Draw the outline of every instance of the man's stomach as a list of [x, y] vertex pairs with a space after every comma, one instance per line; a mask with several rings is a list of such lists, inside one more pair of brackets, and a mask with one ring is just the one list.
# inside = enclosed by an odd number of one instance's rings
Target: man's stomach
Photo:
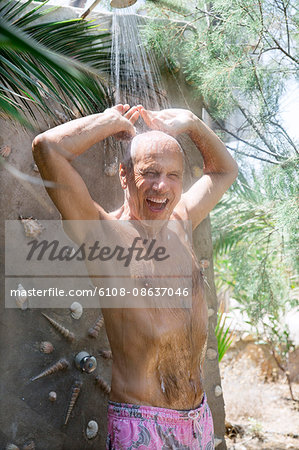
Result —
[[135, 309], [118, 311], [106, 310], [104, 314], [107, 332], [113, 355], [112, 378], [110, 400], [117, 402], [139, 404], [175, 409], [193, 409], [199, 405], [203, 396], [202, 373], [202, 366], [206, 349], [207, 331], [207, 313], [205, 301], [197, 311], [177, 309], [167, 310], [149, 310]]

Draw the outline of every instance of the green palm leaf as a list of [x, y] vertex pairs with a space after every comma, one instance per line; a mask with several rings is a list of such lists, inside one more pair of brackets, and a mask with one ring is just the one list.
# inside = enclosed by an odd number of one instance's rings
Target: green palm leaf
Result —
[[217, 323], [215, 329], [215, 334], [217, 339], [218, 347], [218, 357], [219, 363], [231, 345], [233, 341], [233, 331], [230, 331], [230, 326], [225, 326], [225, 324], [227, 317], [222, 313], [218, 313], [217, 316]]
[[81, 114], [88, 114], [100, 111], [106, 108], [108, 104], [108, 98], [104, 74], [110, 69], [110, 33], [106, 30], [100, 30], [98, 26], [80, 19], [35, 23], [39, 19], [48, 14], [54, 8], [43, 8], [47, 1], [33, 7], [30, 0], [24, 3], [0, 0], [0, 90], [1, 100], [0, 105], [2, 114], [7, 115], [28, 124], [28, 117], [36, 118], [36, 111], [41, 111], [45, 114], [54, 116], [55, 104], [62, 106], [69, 117], [73, 117], [73, 110], [74, 106]]

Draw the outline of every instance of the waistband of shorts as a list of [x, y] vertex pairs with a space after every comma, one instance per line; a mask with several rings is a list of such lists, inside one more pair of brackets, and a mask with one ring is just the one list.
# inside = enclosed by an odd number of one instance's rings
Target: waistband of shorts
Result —
[[156, 419], [160, 422], [173, 423], [177, 423], [180, 421], [199, 419], [205, 412], [207, 404], [206, 394], [204, 393], [201, 403], [197, 408], [190, 410], [177, 410], [145, 405], [140, 405], [112, 402], [114, 401], [108, 401], [108, 416], [111, 417], [135, 419]]

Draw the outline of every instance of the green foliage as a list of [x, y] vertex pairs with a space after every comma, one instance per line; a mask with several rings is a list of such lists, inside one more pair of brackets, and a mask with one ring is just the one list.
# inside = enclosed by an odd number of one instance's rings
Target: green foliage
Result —
[[[198, 96], [203, 99], [206, 108], [214, 120], [218, 128], [228, 137], [239, 139], [246, 145], [245, 153], [274, 163], [286, 160], [298, 153], [296, 144], [284, 129], [279, 109], [279, 103], [287, 85], [287, 81], [296, 75], [298, 68], [298, 59], [295, 48], [297, 21], [294, 1], [276, 0], [215, 0], [207, 5], [205, 1], [191, 2], [175, 0], [168, 0], [166, 7], [164, 2], [150, 1], [152, 15], [160, 18], [145, 26], [144, 39], [171, 68], [171, 61], [179, 61], [186, 78], [193, 87]], [[162, 15], [167, 19], [175, 19], [180, 21], [171, 23], [161, 20]], [[231, 115], [238, 111], [238, 120], [231, 120]], [[167, 26], [167, 39], [164, 38]]]
[[224, 316], [224, 314], [218, 312], [217, 317], [217, 323], [215, 329], [215, 334], [217, 339], [218, 347], [218, 357], [219, 363], [231, 345], [233, 341], [233, 332], [231, 331], [229, 326], [225, 326], [227, 316]]
[[277, 317], [271, 316], [269, 318], [269, 322], [264, 324], [264, 334], [263, 341], [266, 343], [271, 343], [271, 346], [274, 351], [276, 356], [282, 361], [288, 361], [288, 356], [290, 351], [295, 349], [294, 343], [290, 337], [290, 333], [288, 327], [283, 323]]
[[[29, 115], [35, 119], [37, 109], [48, 115], [53, 115], [53, 104], [61, 105], [69, 116], [73, 118], [72, 108], [75, 107], [81, 113], [92, 113], [104, 109], [107, 105], [107, 97], [104, 78], [100, 74], [109, 68], [110, 54], [110, 34], [105, 30], [101, 30], [90, 22], [79, 19], [60, 21], [50, 21], [41, 23], [40, 20], [56, 8], [43, 8], [47, 1], [37, 5], [32, 4], [32, 0], [24, 2], [6, 1], [0, 0], [0, 106], [2, 113], [21, 121], [25, 123]], [[51, 106], [49, 100], [53, 101]]]
[[241, 174], [238, 180], [225, 195], [212, 213], [212, 220], [216, 276], [219, 285], [231, 285], [233, 297], [241, 304], [241, 308], [246, 312], [252, 325], [257, 327], [273, 320], [279, 321], [288, 308], [299, 306], [294, 294], [298, 280], [299, 264], [297, 252], [299, 247], [298, 236], [299, 213], [298, 202], [298, 160], [291, 160], [283, 166], [265, 167], [258, 178], [253, 170], [250, 179]]

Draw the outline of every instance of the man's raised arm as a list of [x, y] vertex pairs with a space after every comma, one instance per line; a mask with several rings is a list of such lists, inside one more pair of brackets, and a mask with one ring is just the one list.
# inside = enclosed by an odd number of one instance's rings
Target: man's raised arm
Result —
[[238, 174], [238, 167], [236, 162], [229, 153], [224, 144], [210, 128], [206, 125], [195, 115], [190, 111], [182, 109], [171, 109], [163, 110], [158, 112], [145, 110], [142, 106], [138, 106], [141, 116], [150, 128], [157, 129], [173, 136], [177, 136], [182, 133], [187, 133], [200, 151], [202, 155], [204, 164], [203, 171], [203, 175], [187, 192], [182, 195], [182, 203], [187, 212], [189, 219], [192, 221], [193, 229], [203, 220], [218, 202], [226, 191], [232, 185]]
[[127, 105], [118, 105], [101, 113], [74, 120], [58, 126], [39, 135], [34, 140], [32, 146], [34, 159], [39, 169], [42, 179], [58, 183], [57, 187], [46, 188], [49, 195], [62, 216], [66, 220], [93, 220], [99, 218], [99, 211], [92, 199], [82, 178], [72, 166], [71, 161], [95, 144], [110, 136], [125, 133], [131, 137], [135, 135], [134, 124], [139, 115], [137, 108], [131, 108]]

